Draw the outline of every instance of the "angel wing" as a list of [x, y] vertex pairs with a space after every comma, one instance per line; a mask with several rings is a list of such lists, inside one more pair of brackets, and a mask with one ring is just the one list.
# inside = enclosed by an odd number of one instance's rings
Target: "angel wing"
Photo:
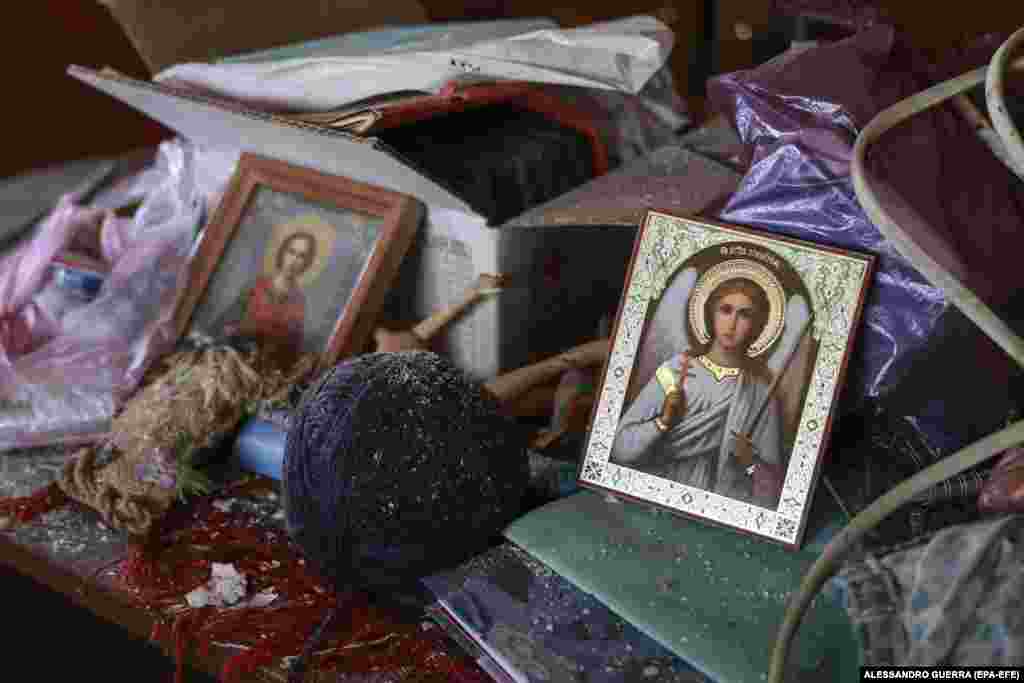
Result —
[[766, 359], [766, 363], [773, 373], [777, 373], [793, 351], [806, 322], [810, 317], [810, 308], [804, 297], [799, 294], [794, 294], [788, 299], [782, 335], [769, 357]]
[[805, 324], [811, 318], [811, 309], [803, 295], [796, 294], [791, 296], [787, 304], [786, 319], [782, 337], [766, 363], [773, 373], [778, 373], [788, 357], [793, 356], [776, 388], [776, 397], [782, 420], [782, 452], [788, 455], [792, 448], [798, 426], [805, 394], [816, 357], [817, 343], [811, 335], [800, 336]]
[[660, 365], [674, 355], [691, 347], [687, 331], [687, 310], [690, 294], [697, 280], [697, 271], [692, 268], [686, 268], [676, 274], [660, 298], [649, 310], [648, 316], [649, 322], [641, 339], [640, 345], [626, 398], [627, 405], [650, 379]]

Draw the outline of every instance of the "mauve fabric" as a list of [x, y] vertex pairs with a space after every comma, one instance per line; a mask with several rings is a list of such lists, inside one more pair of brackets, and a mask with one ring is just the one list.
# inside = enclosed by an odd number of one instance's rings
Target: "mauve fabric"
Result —
[[879, 23], [886, 11], [877, 0], [774, 0], [772, 4], [776, 12], [793, 16], [803, 15], [822, 18], [836, 24], [856, 28], [865, 28]]
[[[994, 49], [992, 42], [954, 53], [949, 63], [928, 64], [889, 27], [878, 25], [839, 42], [781, 56], [754, 69], [719, 76], [708, 84], [711, 104], [732, 119], [751, 156], [750, 169], [720, 216], [722, 220], [829, 245], [875, 253], [880, 259], [869, 291], [845, 399], [850, 405], [885, 394], [905, 373], [905, 362], [929, 342], [947, 305], [944, 295], [893, 249], [862, 211], [853, 190], [850, 165], [856, 135], [879, 111], [935, 83], [937, 76], [954, 75], [985, 64]], [[1023, 242], [1019, 228], [1024, 222], [1024, 186], [991, 153], [950, 106], [932, 109], [889, 131], [870, 151], [869, 170], [881, 183], [881, 194], [900, 222], [981, 297], [992, 305], [1001, 305], [1024, 281], [1017, 254]], [[989, 381], [1011, 370], [998, 353], [988, 355]]]

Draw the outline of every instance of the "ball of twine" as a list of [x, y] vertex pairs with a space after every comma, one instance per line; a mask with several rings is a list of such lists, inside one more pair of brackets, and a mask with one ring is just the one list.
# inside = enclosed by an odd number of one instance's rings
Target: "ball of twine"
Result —
[[485, 548], [519, 512], [528, 477], [526, 439], [515, 422], [502, 414], [495, 399], [440, 355], [425, 351], [368, 354], [337, 364], [309, 387], [296, 411], [287, 436], [283, 473], [284, 503], [289, 534], [323, 578], [340, 593], [355, 589], [384, 589], [404, 584], [460, 562]]

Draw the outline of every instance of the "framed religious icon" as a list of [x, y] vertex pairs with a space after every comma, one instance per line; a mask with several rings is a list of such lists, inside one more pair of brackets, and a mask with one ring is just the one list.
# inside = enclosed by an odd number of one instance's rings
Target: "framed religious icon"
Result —
[[798, 548], [875, 257], [702, 220], [649, 211], [638, 236], [587, 441], [579, 478], [581, 485], [668, 508], [680, 514], [743, 531], [794, 548]]
[[311, 352], [318, 354], [321, 369], [365, 347], [385, 295], [418, 228], [423, 206], [416, 199], [383, 188], [244, 153], [216, 212], [204, 230], [191, 265], [191, 281], [177, 308], [177, 333], [189, 330], [215, 338], [248, 337], [292, 354]]

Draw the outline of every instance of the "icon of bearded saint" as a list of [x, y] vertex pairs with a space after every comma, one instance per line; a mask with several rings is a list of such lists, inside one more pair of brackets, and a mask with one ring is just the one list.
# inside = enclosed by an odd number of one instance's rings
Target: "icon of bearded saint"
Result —
[[[699, 277], [692, 267], [677, 274], [655, 310], [648, 335], [637, 361], [637, 385], [643, 388], [628, 402], [619, 424], [610, 460], [676, 482], [768, 508], [776, 507], [784, 476], [787, 456], [799, 416], [799, 404], [807, 371], [813, 364], [813, 352], [802, 333], [811, 313], [803, 295], [788, 295], [773, 272], [763, 264], [745, 259], [729, 259], [708, 268]], [[784, 361], [799, 344], [804, 353], [775, 380]]]

